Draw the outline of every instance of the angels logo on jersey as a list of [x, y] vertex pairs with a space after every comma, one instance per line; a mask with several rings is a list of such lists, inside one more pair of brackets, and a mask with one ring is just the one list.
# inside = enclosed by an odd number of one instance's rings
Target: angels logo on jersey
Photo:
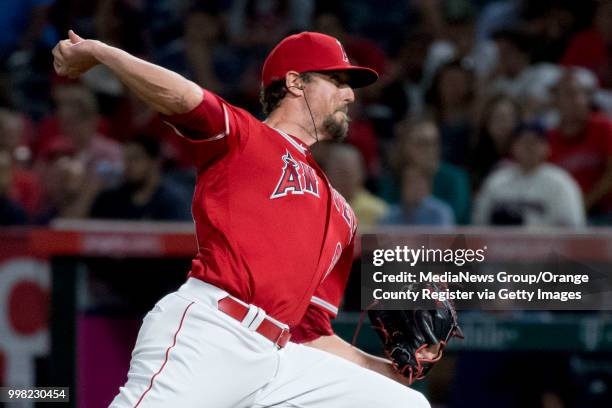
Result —
[[297, 194], [309, 193], [319, 198], [318, 187], [318, 180], [314, 169], [304, 162], [295, 160], [287, 150], [286, 154], [281, 157], [284, 163], [281, 176], [274, 191], [270, 197], [272, 199], [286, 196], [290, 193]]

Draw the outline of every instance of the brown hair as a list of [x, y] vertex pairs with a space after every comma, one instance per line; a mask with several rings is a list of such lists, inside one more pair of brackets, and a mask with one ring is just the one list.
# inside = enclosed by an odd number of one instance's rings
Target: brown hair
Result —
[[[263, 112], [266, 116], [270, 114], [279, 106], [281, 101], [286, 95], [288, 91], [284, 79], [273, 82], [265, 88], [262, 87], [260, 91], [260, 103], [261, 103]], [[305, 82], [311, 82], [310, 72], [305, 72], [300, 74], [300, 78]]]
[[475, 99], [476, 78], [473, 67], [459, 59], [454, 59], [440, 66], [436, 71], [428, 88], [425, 93], [425, 102], [432, 108], [435, 113], [436, 117], [440, 116], [444, 108], [443, 103], [440, 97], [442, 78], [448, 71], [456, 70], [460, 71], [466, 75], [467, 79], [467, 91], [464, 102], [467, 105], [471, 104]]
[[472, 148], [476, 148], [479, 144], [484, 143], [492, 142], [488, 129], [488, 125], [495, 110], [500, 103], [509, 103], [514, 110], [515, 116], [515, 122], [517, 125], [521, 121], [523, 114], [522, 106], [511, 96], [502, 93], [498, 93], [488, 97], [481, 108], [478, 119], [478, 127], [477, 132], [474, 132], [471, 142]]

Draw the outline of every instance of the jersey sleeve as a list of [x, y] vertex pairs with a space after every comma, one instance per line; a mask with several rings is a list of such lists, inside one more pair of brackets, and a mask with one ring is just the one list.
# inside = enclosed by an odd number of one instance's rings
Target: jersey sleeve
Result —
[[203, 99], [200, 104], [192, 110], [184, 114], [170, 115], [161, 115], [162, 120], [173, 129], [178, 136], [182, 138], [183, 147], [197, 167], [204, 167], [215, 159], [226, 154], [232, 149], [244, 142], [249, 133], [244, 130], [244, 120], [239, 119], [243, 114], [240, 110], [213, 93], [204, 89]]
[[354, 247], [355, 238], [353, 237], [351, 243], [344, 249], [340, 258], [332, 270], [317, 289], [311, 299], [310, 303], [304, 316], [298, 325], [292, 329], [292, 342], [301, 343], [312, 341], [322, 336], [326, 336], [333, 335], [334, 332], [331, 324], [331, 320], [336, 317], [347, 283], [353, 261]]

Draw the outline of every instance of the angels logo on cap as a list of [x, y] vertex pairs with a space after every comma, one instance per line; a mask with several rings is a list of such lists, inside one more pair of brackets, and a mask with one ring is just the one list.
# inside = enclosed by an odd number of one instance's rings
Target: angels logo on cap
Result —
[[336, 41], [341, 50], [343, 58], [343, 60], [348, 63], [349, 63], [349, 60], [347, 55], [342, 45], [339, 40], [336, 39]]
[[349, 78], [348, 83], [352, 88], [364, 87], [373, 83], [379, 78], [376, 71], [370, 68], [352, 65], [340, 41], [333, 37], [324, 34], [313, 32], [303, 32], [285, 38], [273, 49], [265, 60], [262, 72], [262, 83], [265, 88], [275, 81], [284, 79], [287, 72], [294, 71], [299, 73], [308, 72], [343, 71], [347, 73]]

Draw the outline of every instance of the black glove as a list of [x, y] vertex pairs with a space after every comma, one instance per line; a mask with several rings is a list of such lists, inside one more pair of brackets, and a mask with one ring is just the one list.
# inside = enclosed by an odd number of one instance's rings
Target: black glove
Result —
[[[369, 310], [368, 314], [373, 327], [383, 342], [386, 355], [392, 362], [395, 369], [409, 379], [409, 383], [422, 379], [441, 358], [445, 347], [452, 337], [464, 338], [458, 324], [456, 310], [450, 301], [437, 301], [435, 310]], [[420, 356], [421, 351], [427, 347], [440, 344], [440, 350], [434, 358], [428, 359]], [[439, 291], [438, 286], [430, 285], [431, 290]]]

